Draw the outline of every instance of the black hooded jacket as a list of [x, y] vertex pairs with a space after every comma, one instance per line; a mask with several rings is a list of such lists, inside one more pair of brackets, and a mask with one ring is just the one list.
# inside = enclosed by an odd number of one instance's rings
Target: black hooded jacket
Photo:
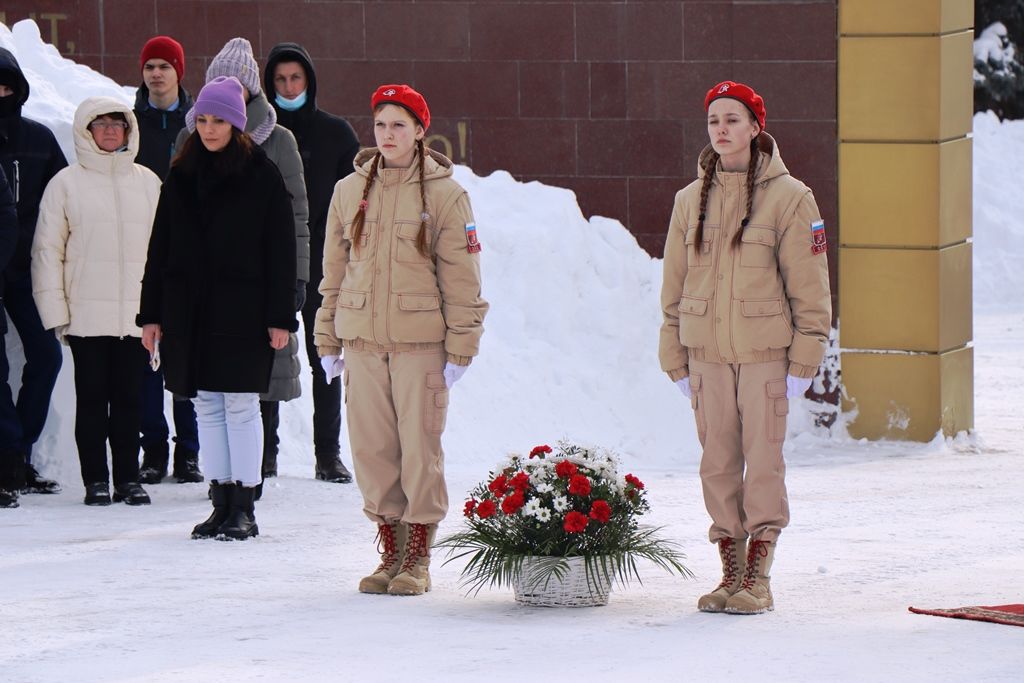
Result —
[[0, 104], [0, 163], [7, 178], [16, 202], [19, 228], [18, 243], [14, 254], [4, 272], [6, 278], [12, 279], [29, 276], [30, 268], [30, 255], [40, 203], [45, 187], [53, 176], [68, 164], [52, 132], [45, 125], [21, 116], [22, 107], [29, 97], [29, 86], [14, 55], [4, 48], [0, 48], [0, 73], [5, 81], [13, 81], [12, 88], [15, 92], [2, 100], [9, 100]]
[[149, 91], [144, 82], [138, 89], [134, 108], [134, 112], [138, 121], [140, 136], [140, 144], [136, 162], [150, 169], [162, 180], [167, 176], [171, 160], [176, 152], [175, 142], [180, 130], [185, 127], [185, 116], [194, 104], [189, 93], [179, 85], [178, 96], [179, 106], [176, 110], [168, 112], [152, 107], [149, 102]]
[[[344, 119], [318, 109], [316, 104], [317, 84], [315, 70], [310, 56], [302, 46], [295, 43], [280, 43], [270, 51], [264, 73], [264, 88], [277, 113], [279, 124], [289, 129], [296, 138], [303, 164], [309, 209], [310, 251], [310, 284], [318, 284], [322, 278], [322, 263], [327, 215], [334, 187], [338, 180], [353, 172], [353, 160], [360, 146], [354, 131]], [[273, 78], [276, 65], [283, 61], [294, 61], [303, 65], [307, 78], [307, 101], [299, 111], [290, 112], [279, 107], [276, 102]]]

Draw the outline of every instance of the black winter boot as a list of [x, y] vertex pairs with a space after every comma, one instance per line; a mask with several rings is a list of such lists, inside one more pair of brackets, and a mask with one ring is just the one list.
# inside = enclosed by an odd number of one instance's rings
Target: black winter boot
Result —
[[112, 499], [114, 503], [123, 502], [130, 506], [147, 505], [151, 504], [151, 499], [140, 484], [136, 482], [129, 482], [123, 484], [115, 485]]
[[178, 483], [194, 483], [203, 482], [204, 478], [199, 468], [198, 457], [198, 453], [180, 444], [176, 444], [174, 451], [174, 460], [173, 475], [176, 479]]
[[13, 454], [0, 460], [0, 508], [19, 508], [18, 498], [19, 492], [24, 486], [24, 463], [19, 454]]
[[232, 497], [229, 514], [227, 518], [217, 531], [217, 540], [246, 540], [259, 534], [259, 530], [254, 515], [255, 487], [244, 487], [237, 481]]
[[223, 484], [213, 481], [210, 486], [210, 494], [213, 505], [213, 512], [206, 520], [195, 526], [192, 532], [192, 539], [204, 539], [216, 537], [219, 528], [228, 518], [233, 499], [234, 492], [236, 487], [233, 482]]
[[167, 441], [153, 443], [143, 447], [143, 458], [139, 473], [139, 482], [146, 484], [159, 484], [167, 474], [169, 451]]
[[264, 479], [278, 476], [277, 462], [280, 440], [278, 434], [280, 419], [279, 409], [280, 403], [276, 401], [260, 401], [261, 417], [264, 435], [261, 472]]
[[342, 462], [337, 454], [315, 454], [316, 460], [315, 475], [316, 479], [333, 483], [350, 483], [352, 480], [352, 475]]
[[37, 494], [54, 494], [58, 493], [62, 490], [60, 484], [56, 481], [44, 478], [38, 472], [32, 464], [26, 462], [24, 471], [25, 473], [25, 483], [21, 490], [22, 493], [28, 494], [32, 493]]

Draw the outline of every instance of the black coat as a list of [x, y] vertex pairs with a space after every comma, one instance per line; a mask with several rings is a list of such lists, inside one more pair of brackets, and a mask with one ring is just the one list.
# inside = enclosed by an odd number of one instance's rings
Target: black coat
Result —
[[162, 180], [166, 177], [172, 159], [176, 151], [175, 142], [179, 131], [185, 127], [185, 116], [193, 105], [192, 98], [186, 90], [179, 85], [178, 100], [180, 105], [176, 110], [168, 112], [151, 107], [149, 103], [149, 92], [144, 83], [138, 88], [134, 110], [138, 123], [140, 135], [140, 142], [136, 162], [150, 169]]
[[271, 327], [295, 331], [298, 326], [294, 311], [296, 250], [291, 202], [279, 171], [257, 145], [242, 171], [227, 176], [213, 172], [213, 156], [197, 141], [200, 163], [197, 169], [187, 171], [180, 166], [172, 167], [162, 187], [149, 246], [137, 324], [160, 323], [163, 334], [160, 350], [167, 389], [177, 394], [195, 397], [197, 390], [224, 392], [265, 392], [269, 384], [273, 354], [267, 329]]
[[0, 114], [0, 162], [16, 200], [19, 228], [18, 243], [14, 254], [4, 272], [8, 279], [27, 277], [30, 271], [31, 250], [41, 199], [46, 186], [56, 173], [67, 166], [67, 161], [53, 134], [45, 125], [21, 116], [21, 109], [29, 95], [29, 85], [12, 53], [0, 47], [0, 70], [13, 75], [16, 82], [10, 108]]
[[[267, 96], [277, 113], [279, 124], [289, 129], [296, 138], [303, 163], [309, 210], [310, 252], [310, 284], [318, 285], [322, 277], [322, 263], [327, 216], [334, 187], [338, 181], [354, 171], [353, 160], [361, 146], [352, 128], [344, 119], [318, 109], [316, 104], [317, 86], [315, 68], [309, 55], [303, 47], [294, 43], [280, 43], [270, 50], [264, 74], [264, 86]], [[296, 61], [303, 65], [307, 78], [307, 101], [299, 111], [290, 112], [279, 107], [276, 102], [273, 78], [275, 66], [282, 61]]]
[[[13, 193], [2, 167], [0, 167], [0, 270], [5, 268], [16, 248], [19, 230], [17, 212]], [[2, 293], [2, 278], [0, 278], [0, 296]]]

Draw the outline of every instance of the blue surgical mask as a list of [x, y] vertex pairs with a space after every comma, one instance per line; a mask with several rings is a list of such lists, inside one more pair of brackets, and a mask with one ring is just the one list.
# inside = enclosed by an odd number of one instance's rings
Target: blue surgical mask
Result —
[[306, 104], [307, 98], [307, 91], [304, 91], [294, 99], [289, 99], [285, 98], [278, 93], [275, 97], [275, 101], [279, 107], [287, 111], [296, 111], [302, 108]]

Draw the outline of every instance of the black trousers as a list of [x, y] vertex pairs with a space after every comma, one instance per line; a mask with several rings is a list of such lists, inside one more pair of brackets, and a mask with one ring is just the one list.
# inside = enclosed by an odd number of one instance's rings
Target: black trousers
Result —
[[315, 315], [323, 300], [318, 291], [319, 281], [307, 283], [307, 297], [302, 312], [306, 350], [313, 377], [313, 430], [315, 454], [319, 457], [331, 457], [340, 455], [341, 401], [341, 378], [336, 378], [332, 383], [328, 384], [318, 356], [314, 340]]
[[141, 417], [141, 395], [144, 368], [148, 360], [148, 354], [137, 337], [68, 337], [74, 361], [76, 411], [75, 436], [84, 484], [108, 482], [110, 478], [107, 463], [107, 444], [109, 440], [113, 466], [113, 482], [115, 486], [138, 481]]

